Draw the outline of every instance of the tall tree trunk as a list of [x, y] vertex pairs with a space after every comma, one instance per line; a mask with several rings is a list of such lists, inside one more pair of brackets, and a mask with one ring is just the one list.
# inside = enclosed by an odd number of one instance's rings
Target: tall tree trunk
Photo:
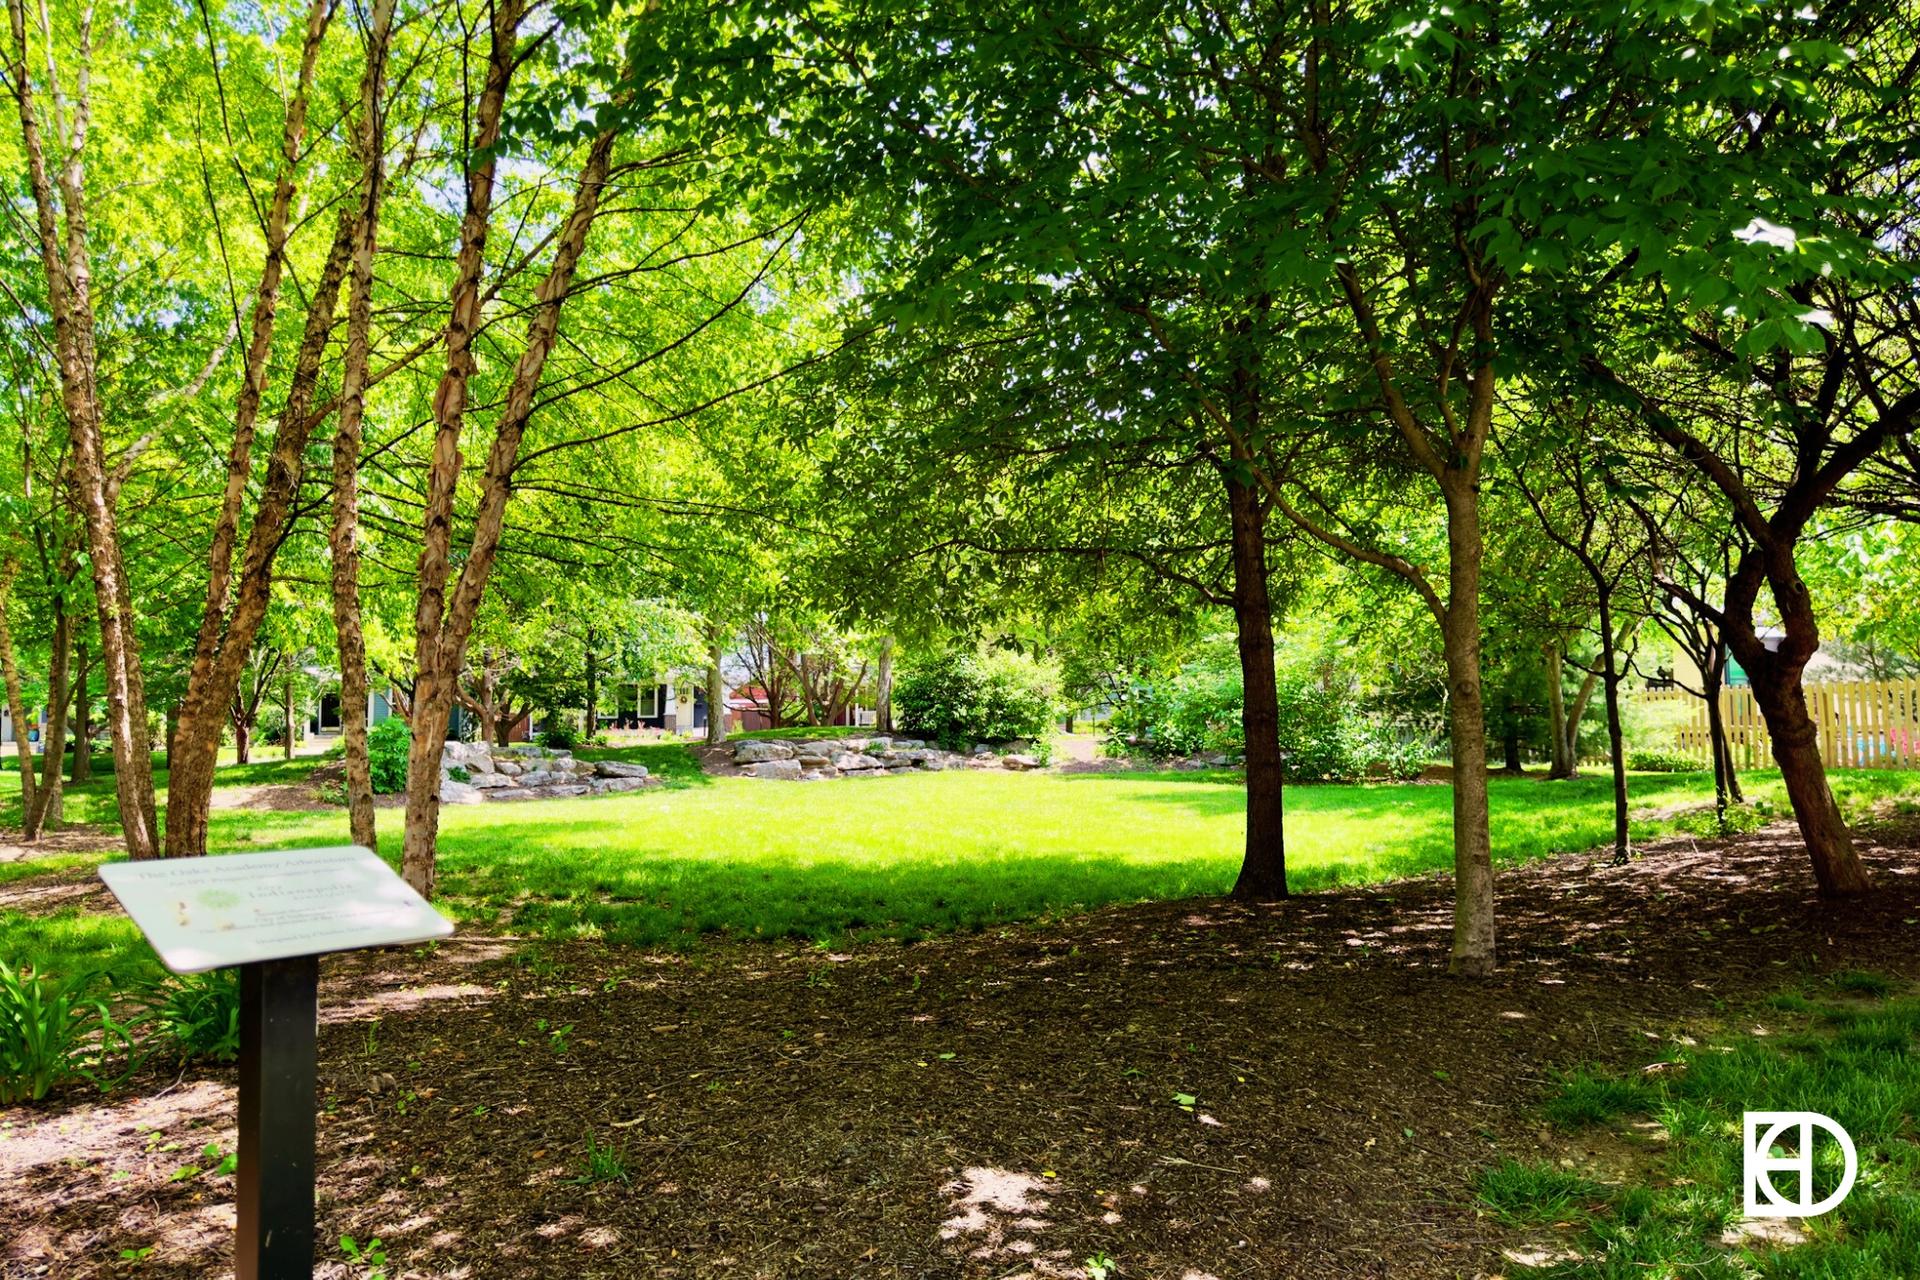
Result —
[[[73, 491], [86, 527], [99, 619], [122, 824], [129, 855], [137, 860], [158, 855], [159, 844], [143, 680], [114, 508], [117, 483], [109, 473], [100, 421], [84, 170], [91, 107], [84, 75], [67, 106], [65, 155], [58, 171], [59, 201], [46, 162], [26, 59], [25, 14], [23, 0], [7, 0], [14, 51], [10, 71], [36, 213], [36, 228], [55, 331], [54, 346], [73, 452]], [[83, 22], [77, 58], [84, 69], [90, 61], [90, 29]]]
[[456, 679], [497, 551], [514, 469], [542, 371], [557, 338], [561, 308], [572, 282], [610, 170], [615, 134], [605, 131], [591, 143], [569, 214], [556, 235], [553, 262], [538, 290], [524, 348], [514, 368], [481, 481], [466, 558], [450, 596], [453, 500], [462, 473], [459, 442], [474, 359], [470, 346], [479, 320], [479, 286], [491, 207], [501, 111], [516, 60], [517, 30], [525, 11], [520, 0], [502, 0], [494, 5], [486, 80], [475, 109], [474, 154], [482, 158], [470, 175], [447, 332], [448, 362], [434, 399], [436, 429], [427, 487], [415, 620], [417, 682], [414, 693], [414, 729], [410, 747], [402, 871], [409, 885], [428, 897], [434, 888], [439, 796], [439, 762]]
[[236, 763], [243, 765], [251, 763], [252, 723], [236, 718], [233, 723]]
[[1708, 647], [1702, 669], [1702, 694], [1706, 704], [1710, 750], [1715, 775], [1716, 813], [1723, 821], [1729, 805], [1745, 803], [1732, 751], [1721, 700], [1726, 660], [1726, 644], [1716, 638]]
[[893, 729], [891, 700], [893, 688], [893, 667], [895, 643], [892, 636], [886, 636], [880, 641], [875, 691], [876, 729], [883, 733], [891, 733]]
[[215, 587], [209, 587], [203, 624], [180, 710], [168, 791], [167, 857], [204, 855], [224, 712], [236, 690], [271, 601], [274, 560], [291, 519], [304, 468], [304, 450], [313, 425], [311, 407], [357, 219], [355, 210], [342, 210], [324, 267], [312, 293], [294, 372], [242, 558], [241, 572], [229, 609], [227, 585], [232, 571], [215, 575]]
[[361, 91], [359, 138], [363, 176], [362, 204], [351, 250], [347, 331], [337, 425], [332, 458], [333, 488], [329, 537], [333, 614], [341, 679], [340, 706], [350, 837], [353, 843], [374, 850], [377, 837], [368, 743], [369, 682], [360, 593], [358, 539], [358, 477], [371, 352], [372, 293], [379, 212], [384, 191], [384, 70], [396, 0], [374, 0]]
[[63, 776], [69, 695], [68, 680], [71, 638], [71, 621], [61, 600], [56, 596], [54, 628], [51, 641], [48, 683], [48, 723], [41, 756], [41, 773], [34, 789], [34, 800], [27, 812], [22, 838], [30, 841], [38, 838], [49, 821], [63, 819]]
[[1504, 761], [1503, 772], [1513, 775], [1524, 775], [1524, 762], [1522, 757], [1520, 723], [1518, 707], [1509, 693], [1504, 707], [1503, 742]]
[[35, 789], [34, 762], [21, 676], [7, 611], [18, 570], [18, 563], [10, 559], [0, 569], [0, 672], [4, 677], [5, 693], [17, 751], [22, 803], [22, 822], [24, 827], [32, 810]]
[[1628, 797], [1619, 691], [1621, 677], [1612, 627], [1612, 609], [1610, 591], [1602, 590], [1599, 597], [1599, 627], [1603, 651], [1601, 666], [1612, 778], [1614, 818], [1614, 845], [1612, 858], [1615, 865], [1625, 865], [1631, 858], [1628, 825]]
[[1797, 672], [1789, 679], [1769, 669], [1772, 664], [1758, 663], [1748, 669], [1757, 703], [1765, 716], [1774, 756], [1808, 850], [1821, 896], [1840, 897], [1863, 895], [1870, 887], [1869, 879], [1853, 845], [1851, 835], [1830, 788], [1818, 745], [1818, 730], [1811, 717]]
[[291, 663], [283, 680], [282, 691], [282, 706], [284, 725], [284, 758], [291, 761], [295, 756], [297, 733], [297, 726], [295, 721], [296, 707], [294, 677]]
[[597, 729], [598, 713], [599, 679], [598, 655], [595, 646], [595, 633], [593, 627], [588, 627], [586, 635], [585, 660], [585, 706], [582, 728], [582, 742], [590, 741]]
[[1244, 859], [1230, 896], [1245, 900], [1269, 900], [1288, 896], [1284, 845], [1283, 764], [1279, 749], [1277, 679], [1265, 550], [1264, 514], [1256, 489], [1229, 470], [1226, 474], [1232, 544], [1234, 613], [1243, 684], [1243, 722], [1247, 800]]
[[1551, 762], [1548, 777], [1552, 780], [1569, 779], [1577, 775], [1577, 752], [1571, 747], [1564, 689], [1564, 658], [1561, 639], [1556, 637], [1544, 646], [1546, 687], [1549, 718]]
[[724, 631], [717, 625], [712, 628], [706, 675], [707, 711], [706, 742], [715, 746], [723, 744], [727, 736], [726, 688], [724, 674]]
[[77, 786], [92, 782], [89, 674], [90, 670], [88, 646], [84, 639], [77, 639], [76, 644], [73, 720], [75, 731], [74, 753], [70, 779], [71, 784]]
[[1449, 712], [1453, 773], [1453, 807], [1456, 893], [1452, 972], [1466, 976], [1486, 976], [1496, 964], [1495, 914], [1490, 849], [1490, 822], [1480, 648], [1479, 595], [1482, 543], [1477, 486], [1465, 477], [1442, 483], [1446, 498], [1449, 551], [1449, 595], [1442, 632], [1449, 683]]

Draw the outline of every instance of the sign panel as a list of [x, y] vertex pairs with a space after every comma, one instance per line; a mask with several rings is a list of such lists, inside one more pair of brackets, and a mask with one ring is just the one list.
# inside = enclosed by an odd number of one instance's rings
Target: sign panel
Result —
[[372, 851], [358, 845], [108, 864], [99, 868], [100, 876], [173, 973], [191, 973], [261, 961], [373, 947], [412, 944], [450, 935], [454, 928]]

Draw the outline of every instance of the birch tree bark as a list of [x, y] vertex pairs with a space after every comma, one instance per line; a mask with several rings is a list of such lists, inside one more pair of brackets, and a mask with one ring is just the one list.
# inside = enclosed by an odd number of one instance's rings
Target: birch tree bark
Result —
[[371, 347], [373, 269], [380, 206], [384, 188], [384, 74], [395, 0], [376, 0], [370, 19], [358, 143], [363, 163], [362, 203], [351, 249], [346, 346], [332, 463], [333, 488], [329, 537], [333, 613], [340, 671], [340, 709], [351, 842], [372, 849], [378, 847], [368, 748], [369, 687], [360, 595], [358, 535], [359, 514], [358, 481]]
[[461, 473], [460, 438], [475, 360], [472, 344], [480, 318], [480, 288], [498, 164], [493, 154], [510, 80], [515, 70], [519, 27], [526, 11], [522, 0], [503, 0], [493, 9], [486, 76], [474, 110], [473, 154], [479, 159], [470, 171], [446, 335], [447, 363], [434, 398], [435, 431], [418, 569], [419, 596], [415, 615], [416, 663], [402, 866], [407, 882], [426, 897], [433, 893], [439, 802], [439, 765], [464, 652], [498, 549], [513, 471], [543, 369], [557, 339], [560, 316], [611, 168], [614, 132], [604, 131], [589, 145], [567, 217], [555, 236], [552, 262], [535, 295], [525, 343], [512, 371], [484, 469], [465, 558], [457, 578], [452, 575], [454, 500]]
[[35, 228], [55, 332], [54, 346], [74, 457], [73, 489], [85, 524], [99, 616], [102, 656], [123, 833], [131, 858], [157, 857], [159, 841], [143, 677], [113, 501], [114, 489], [105, 458], [98, 391], [84, 162], [90, 124], [90, 19], [82, 17], [77, 45], [75, 91], [68, 99], [54, 79], [50, 91], [66, 125], [57, 180], [49, 171], [32, 81], [27, 68], [28, 45], [23, 0], [7, 0], [13, 47], [9, 69], [35, 211]]
[[168, 857], [203, 855], [222, 723], [270, 601], [273, 563], [289, 523], [303, 472], [303, 454], [311, 431], [320, 363], [330, 331], [358, 215], [356, 207], [342, 209], [326, 263], [311, 295], [300, 346], [242, 557], [238, 584], [234, 578], [235, 552], [253, 464], [253, 445], [268, 378], [268, 366], [292, 223], [291, 212], [305, 140], [308, 106], [321, 47], [334, 9], [328, 0], [311, 0], [298, 78], [284, 118], [280, 166], [265, 223], [265, 258], [254, 302], [224, 489], [209, 551], [207, 588], [187, 688], [179, 710], [170, 769], [165, 851]]

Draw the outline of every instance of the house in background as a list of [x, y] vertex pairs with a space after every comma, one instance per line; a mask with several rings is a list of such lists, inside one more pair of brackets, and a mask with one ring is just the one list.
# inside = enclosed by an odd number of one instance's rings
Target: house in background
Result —
[[[342, 730], [339, 692], [336, 681], [335, 687], [328, 689], [321, 694], [309, 719], [309, 730], [315, 734], [337, 734]], [[367, 723], [369, 728], [391, 717], [394, 713], [392, 700], [386, 692], [370, 690], [367, 699]]]
[[[38, 742], [45, 732], [47, 721], [47, 713], [45, 708], [36, 708], [30, 715], [27, 729], [29, 742]], [[15, 729], [10, 710], [0, 706], [0, 744], [12, 745], [16, 740]]]

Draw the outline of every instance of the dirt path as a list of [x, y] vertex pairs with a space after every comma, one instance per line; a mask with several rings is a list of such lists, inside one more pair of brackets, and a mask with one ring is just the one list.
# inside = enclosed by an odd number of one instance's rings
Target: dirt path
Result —
[[[1818, 904], [1790, 832], [1772, 831], [1722, 846], [1672, 840], [1625, 869], [1582, 856], [1538, 863], [1502, 876], [1503, 970], [1485, 984], [1446, 978], [1450, 885], [1437, 878], [1247, 908], [1209, 900], [1108, 909], [1052, 925], [839, 954], [741, 945], [696, 961], [573, 943], [530, 965], [497, 939], [455, 941], [434, 953], [329, 960], [321, 1048], [321, 1239], [381, 1237], [393, 1278], [574, 1277], [1077, 1277], [1088, 1256], [1111, 1254], [1126, 1280], [1418, 1279], [1497, 1274], [1503, 1238], [1468, 1206], [1471, 1179], [1499, 1155], [1535, 1156], [1546, 1142], [1533, 1108], [1558, 1067], [1655, 1051], [1658, 1040], [1809, 974], [1850, 966], [1920, 977], [1920, 824], [1864, 837], [1881, 890], [1869, 904], [1837, 911]], [[199, 1069], [106, 1106], [78, 1094], [53, 1109], [0, 1111], [0, 1277], [115, 1275], [120, 1249], [154, 1246], [142, 1276], [224, 1276], [233, 1183], [211, 1175], [169, 1180], [209, 1142], [232, 1149], [232, 1072]], [[587, 1134], [621, 1152], [626, 1180], [578, 1182]], [[323, 1276], [350, 1275], [329, 1243]]]

